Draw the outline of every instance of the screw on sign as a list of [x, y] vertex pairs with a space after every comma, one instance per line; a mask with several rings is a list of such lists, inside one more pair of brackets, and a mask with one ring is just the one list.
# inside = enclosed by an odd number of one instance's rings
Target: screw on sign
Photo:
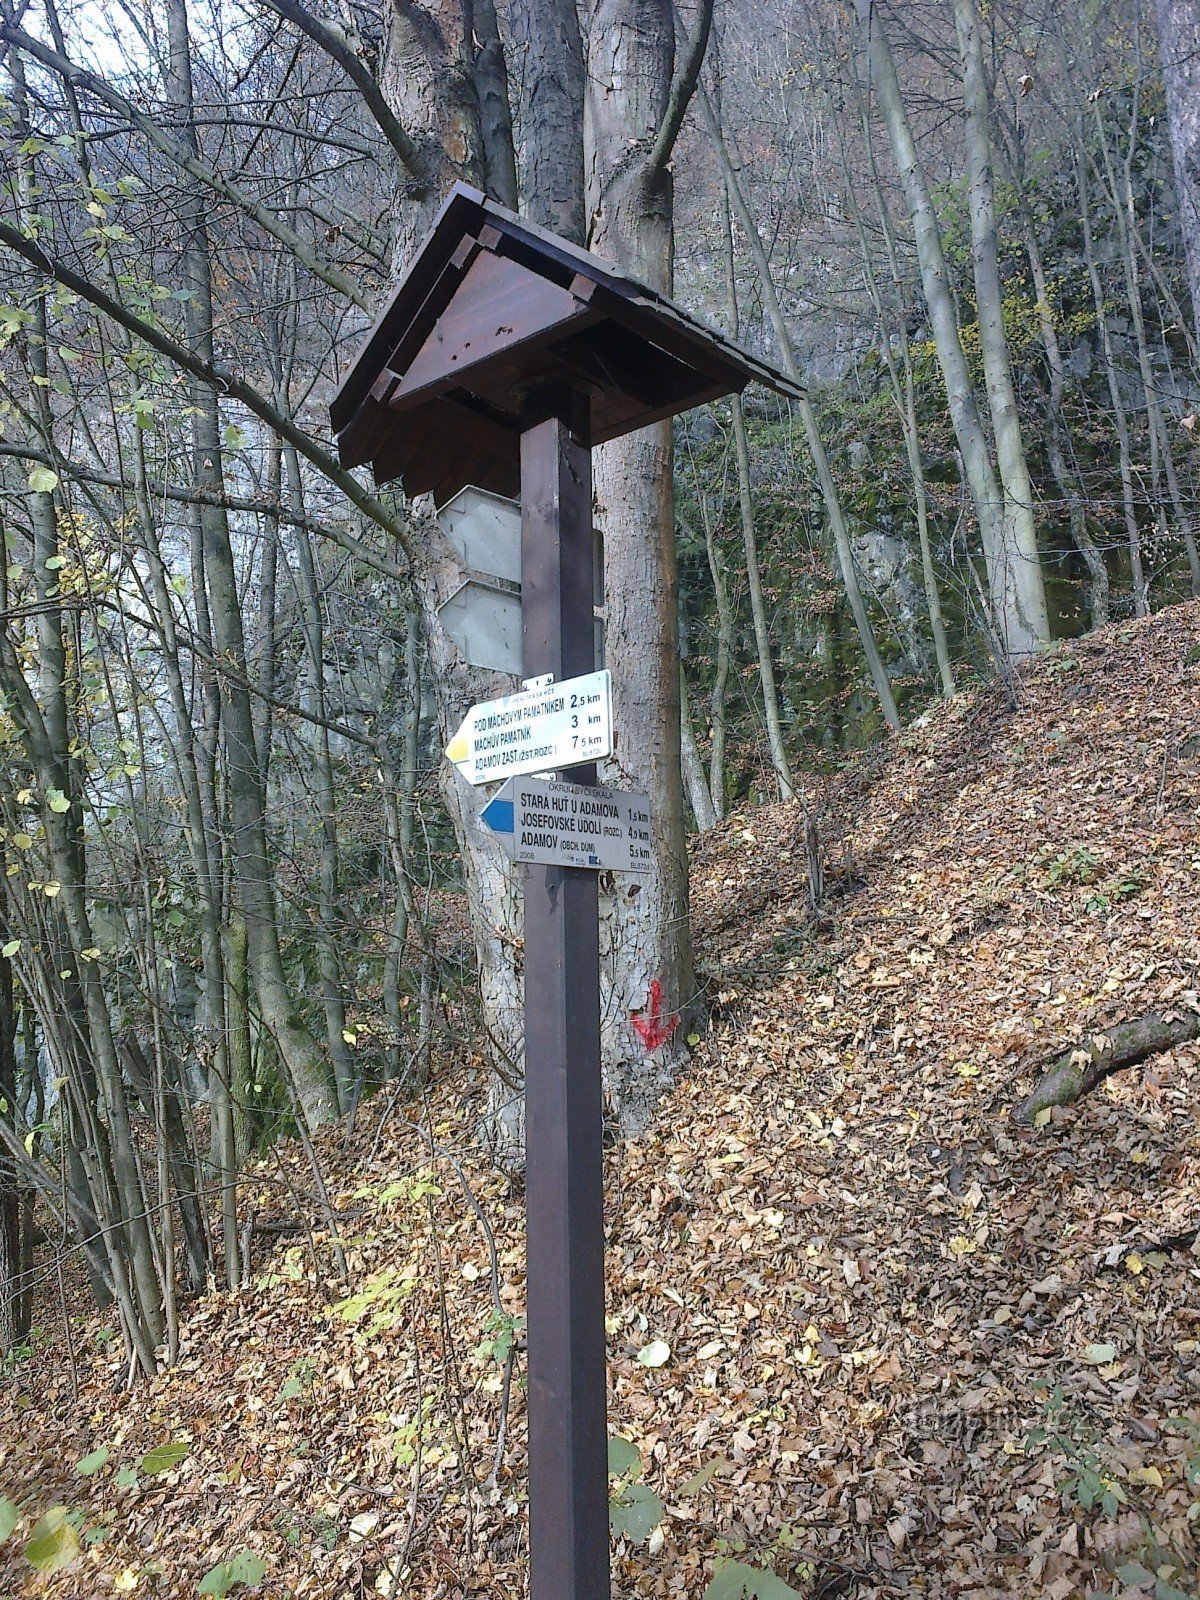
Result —
[[[582, 250], [457, 184], [394, 292], [330, 408], [344, 466], [372, 465], [378, 483], [399, 480], [408, 496], [430, 493], [443, 506], [466, 487], [521, 500], [520, 582], [523, 674], [553, 679], [534, 691], [547, 715], [581, 716], [581, 725], [551, 737], [530, 713], [480, 729], [471, 713], [447, 752], [467, 781], [478, 784], [539, 771], [570, 769], [576, 786], [595, 785], [594, 761], [612, 750], [609, 698], [550, 711], [572, 679], [595, 676], [595, 596], [590, 453], [592, 446], [759, 382], [794, 398], [803, 393], [789, 380], [713, 333], [668, 300]], [[525, 864], [525, 1056], [530, 1554], [530, 1600], [607, 1600], [610, 1596], [605, 1382], [599, 963], [597, 871], [559, 856]], [[649, 1049], [664, 1044], [678, 1025], [657, 981], [633, 1024]], [[629, 828], [650, 833], [649, 805]], [[486, 552], [471, 559], [486, 572]]]

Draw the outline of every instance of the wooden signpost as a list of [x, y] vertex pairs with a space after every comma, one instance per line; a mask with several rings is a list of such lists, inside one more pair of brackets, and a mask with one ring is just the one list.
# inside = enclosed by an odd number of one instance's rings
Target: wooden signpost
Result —
[[[330, 409], [342, 461], [348, 466], [371, 464], [378, 483], [399, 479], [410, 497], [429, 492], [442, 505], [468, 485], [521, 501], [520, 587], [524, 674], [535, 697], [595, 673], [591, 447], [759, 380], [787, 395], [799, 392], [788, 380], [595, 257], [457, 185], [377, 323]], [[598, 876], [594, 866], [538, 862], [524, 865], [525, 1056], [530, 1564], [530, 1600], [610, 1600], [602, 1185]], [[484, 747], [476, 732], [502, 701], [473, 709], [448, 751], [468, 780], [481, 784], [519, 771], [568, 769], [573, 786], [596, 784], [595, 758], [612, 748], [604, 738], [575, 756], [556, 736]], [[545, 749], [545, 767], [489, 765], [491, 750]]]

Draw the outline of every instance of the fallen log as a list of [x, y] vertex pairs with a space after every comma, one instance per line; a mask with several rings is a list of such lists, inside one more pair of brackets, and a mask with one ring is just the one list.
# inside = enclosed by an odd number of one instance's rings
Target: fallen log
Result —
[[1030, 1124], [1041, 1110], [1072, 1104], [1113, 1073], [1135, 1065], [1156, 1054], [1200, 1038], [1200, 1012], [1189, 1009], [1153, 1011], [1095, 1034], [1050, 1061], [1031, 1093], [1012, 1108], [1011, 1116], [1017, 1123]]

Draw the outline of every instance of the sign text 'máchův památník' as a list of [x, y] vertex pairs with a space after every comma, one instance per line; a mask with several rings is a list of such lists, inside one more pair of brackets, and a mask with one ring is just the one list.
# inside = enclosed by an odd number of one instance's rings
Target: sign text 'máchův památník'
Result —
[[611, 685], [608, 671], [599, 671], [474, 705], [445, 749], [447, 757], [456, 764], [468, 782], [477, 785], [527, 773], [554, 771], [602, 759], [612, 751]]

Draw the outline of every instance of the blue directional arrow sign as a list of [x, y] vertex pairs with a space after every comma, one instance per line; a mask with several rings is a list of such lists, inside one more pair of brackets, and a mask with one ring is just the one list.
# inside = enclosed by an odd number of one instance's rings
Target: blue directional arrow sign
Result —
[[642, 874], [649, 870], [652, 845], [648, 796], [601, 786], [586, 786], [529, 777], [515, 777], [506, 781], [480, 814], [510, 858], [521, 863], [554, 865]]

